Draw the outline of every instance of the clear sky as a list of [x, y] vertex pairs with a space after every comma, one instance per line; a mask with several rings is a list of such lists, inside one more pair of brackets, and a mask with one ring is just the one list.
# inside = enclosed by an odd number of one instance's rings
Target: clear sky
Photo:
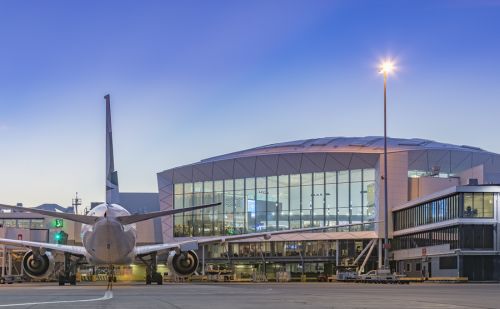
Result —
[[473, 0], [433, 1], [324, 1], [308, 0], [258, 1], [30, 1], [0, 0], [0, 201], [4, 203], [22, 202], [28, 206], [54, 202], [68, 206], [77, 190], [85, 205], [104, 199], [104, 157], [105, 141], [104, 94], [111, 93], [116, 166], [118, 170], [121, 191], [157, 191], [156, 172], [216, 155], [277, 142], [315, 137], [383, 135], [382, 80], [375, 70], [379, 59], [389, 56], [396, 57], [399, 71], [388, 80], [388, 128], [390, 137], [417, 137], [452, 143], [472, 145], [500, 153], [500, 140], [497, 133], [500, 122], [500, 1]]

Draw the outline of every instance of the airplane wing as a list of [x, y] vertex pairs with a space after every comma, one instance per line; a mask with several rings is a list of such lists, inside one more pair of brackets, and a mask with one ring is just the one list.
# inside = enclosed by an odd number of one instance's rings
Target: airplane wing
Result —
[[[147, 220], [158, 217], [171, 215], [173, 214], [192, 211], [206, 208], [220, 205], [222, 203], [213, 203], [215, 204], [210, 204], [190, 207], [177, 209], [153, 212], [142, 214], [136, 214], [124, 216], [118, 216], [117, 218], [121, 223], [125, 225]], [[38, 213], [39, 214], [57, 218], [67, 219], [68, 220], [78, 222], [89, 225], [93, 225], [99, 217], [95, 216], [81, 215], [76, 214], [62, 213], [31, 208], [22, 207], [0, 204], [0, 208], [5, 208], [17, 211], [24, 212]]]
[[178, 249], [182, 251], [191, 250], [196, 250], [199, 245], [205, 245], [219, 243], [223, 243], [230, 241], [241, 240], [251, 238], [261, 237], [265, 240], [270, 240], [272, 236], [302, 232], [312, 232], [351, 226], [364, 225], [383, 222], [381, 221], [373, 221], [371, 222], [339, 225], [296, 229], [268, 232], [251, 233], [247, 234], [227, 236], [217, 236], [194, 240], [190, 240], [173, 243], [137, 246], [135, 250], [135, 255], [141, 255], [148, 254], [153, 252], [166, 251]]
[[22, 207], [0, 204], [0, 208], [5, 208], [17, 211], [24, 212], [30, 212], [52, 217], [66, 219], [72, 221], [78, 222], [89, 225], [93, 225], [99, 217], [93, 216], [82, 215], [66, 213], [62, 213], [31, 208]]
[[159, 211], [142, 214], [137, 214], [122, 216], [118, 216], [117, 219], [119, 221], [123, 224], [126, 225], [158, 217], [166, 216], [178, 213], [186, 212], [217, 206], [221, 204], [220, 202], [216, 203], [191, 207], [175, 209], [169, 210]]
[[75, 246], [55, 244], [38, 242], [18, 240], [0, 238], [0, 244], [21, 247], [46, 249], [69, 253], [76, 255], [85, 255], [86, 251], [84, 247], [80, 246]]

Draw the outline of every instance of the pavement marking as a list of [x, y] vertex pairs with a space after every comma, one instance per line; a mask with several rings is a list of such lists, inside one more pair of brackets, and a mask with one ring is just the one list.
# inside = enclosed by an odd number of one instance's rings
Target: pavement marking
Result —
[[41, 305], [49, 304], [70, 303], [87, 302], [108, 300], [113, 298], [113, 292], [111, 291], [106, 291], [103, 297], [91, 299], [75, 300], [58, 301], [40, 302], [23, 303], [11, 304], [1, 304], [0, 307], [24, 306]]

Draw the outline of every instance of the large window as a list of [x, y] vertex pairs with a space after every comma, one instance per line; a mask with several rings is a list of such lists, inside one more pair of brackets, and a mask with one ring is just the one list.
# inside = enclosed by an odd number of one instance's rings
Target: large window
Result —
[[457, 225], [455, 226], [449, 227], [399, 236], [394, 237], [392, 241], [394, 250], [415, 248], [449, 244], [451, 249], [458, 249], [458, 248], [471, 250], [478, 249], [493, 249], [493, 234], [494, 230], [492, 225]]
[[492, 218], [494, 213], [493, 211], [494, 201], [494, 197], [493, 193], [463, 193], [463, 217], [468, 218]]
[[[353, 223], [372, 222], [375, 217], [375, 169], [359, 169], [353, 170], [309, 173], [249, 178], [174, 184], [174, 208], [176, 209], [211, 203], [222, 202], [220, 206], [197, 211], [174, 215], [174, 237], [227, 235], [295, 228]], [[372, 230], [373, 225], [351, 227], [351, 230]]]
[[400, 230], [443, 221], [459, 218], [493, 218], [494, 214], [494, 193], [458, 193], [453, 195], [431, 201], [394, 212], [394, 230]]

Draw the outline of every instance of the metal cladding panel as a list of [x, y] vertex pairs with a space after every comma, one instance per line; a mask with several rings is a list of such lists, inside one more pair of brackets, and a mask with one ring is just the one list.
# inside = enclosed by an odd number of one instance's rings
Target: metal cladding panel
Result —
[[211, 163], [207, 163], [205, 164], [198, 164], [193, 166], [193, 181], [202, 181], [211, 180], [212, 178], [213, 164]]
[[435, 166], [439, 167], [441, 172], [446, 172], [446, 173], [450, 171], [450, 151], [446, 150], [428, 150], [428, 158], [429, 168], [431, 169]]
[[258, 176], [268, 176], [277, 175], [278, 167], [278, 155], [268, 155], [264, 156], [260, 156], [256, 158], [255, 171], [255, 175]]
[[277, 172], [279, 175], [292, 174], [296, 174], [300, 172], [300, 168], [302, 156], [301, 154], [281, 154], [283, 155], [279, 155], [279, 159]]
[[408, 160], [409, 164], [408, 169], [411, 170], [428, 170], [429, 168], [428, 160], [427, 155], [427, 151], [425, 150], [419, 150], [417, 151], [409, 151], [408, 154]]
[[493, 172], [489, 173], [485, 173], [485, 183], [487, 183], [500, 184], [500, 172]]
[[[158, 174], [159, 188], [159, 196], [160, 210], [169, 210], [173, 209], [173, 200], [174, 196], [173, 187], [173, 171], [169, 170]], [[173, 241], [173, 216], [165, 216], [161, 218], [161, 227], [163, 239], [164, 242]]]
[[157, 176], [158, 184], [159, 188], [161, 188], [165, 186], [173, 183], [173, 170], [169, 170], [158, 173]]
[[222, 179], [229, 179], [233, 178], [234, 161], [232, 158], [231, 160], [227, 160], [219, 161], [213, 163], [213, 179], [221, 180]]
[[453, 173], [460, 172], [467, 169], [472, 167], [472, 154], [469, 152], [453, 151], [451, 154], [451, 172]]
[[192, 182], [193, 176], [193, 170], [192, 166], [188, 165], [190, 166], [185, 166], [174, 169], [173, 174], [173, 182], [176, 183], [188, 182]]
[[492, 169], [496, 172], [500, 172], [500, 155], [493, 155], [492, 162]]
[[256, 157], [245, 157], [241, 158], [235, 159], [234, 170], [234, 177], [236, 178], [240, 178], [253, 177], [255, 174]]
[[302, 155], [301, 170], [299, 170], [303, 173], [324, 171], [324, 169], [326, 158], [326, 154], [324, 153], [307, 153]]
[[472, 153], [472, 162], [473, 166], [484, 164], [484, 165], [491, 164], [491, 154], [485, 153]]
[[328, 154], [325, 163], [325, 170], [333, 171], [334, 170], [345, 170], [349, 168], [349, 164], [352, 154]]
[[495, 171], [494, 168], [494, 162], [496, 155], [494, 154], [489, 154], [489, 159], [484, 162], [484, 167], [485, 171]]
[[162, 204], [164, 208], [165, 207], [167, 202], [170, 197], [169, 195], [171, 194], [173, 183], [173, 173], [172, 169], [167, 171], [163, 172], [157, 174], [158, 184], [159, 195], [160, 205], [160, 209], [162, 209]]
[[350, 164], [350, 169], [372, 168], [374, 167], [379, 157], [379, 155], [364, 154], [353, 154]]

